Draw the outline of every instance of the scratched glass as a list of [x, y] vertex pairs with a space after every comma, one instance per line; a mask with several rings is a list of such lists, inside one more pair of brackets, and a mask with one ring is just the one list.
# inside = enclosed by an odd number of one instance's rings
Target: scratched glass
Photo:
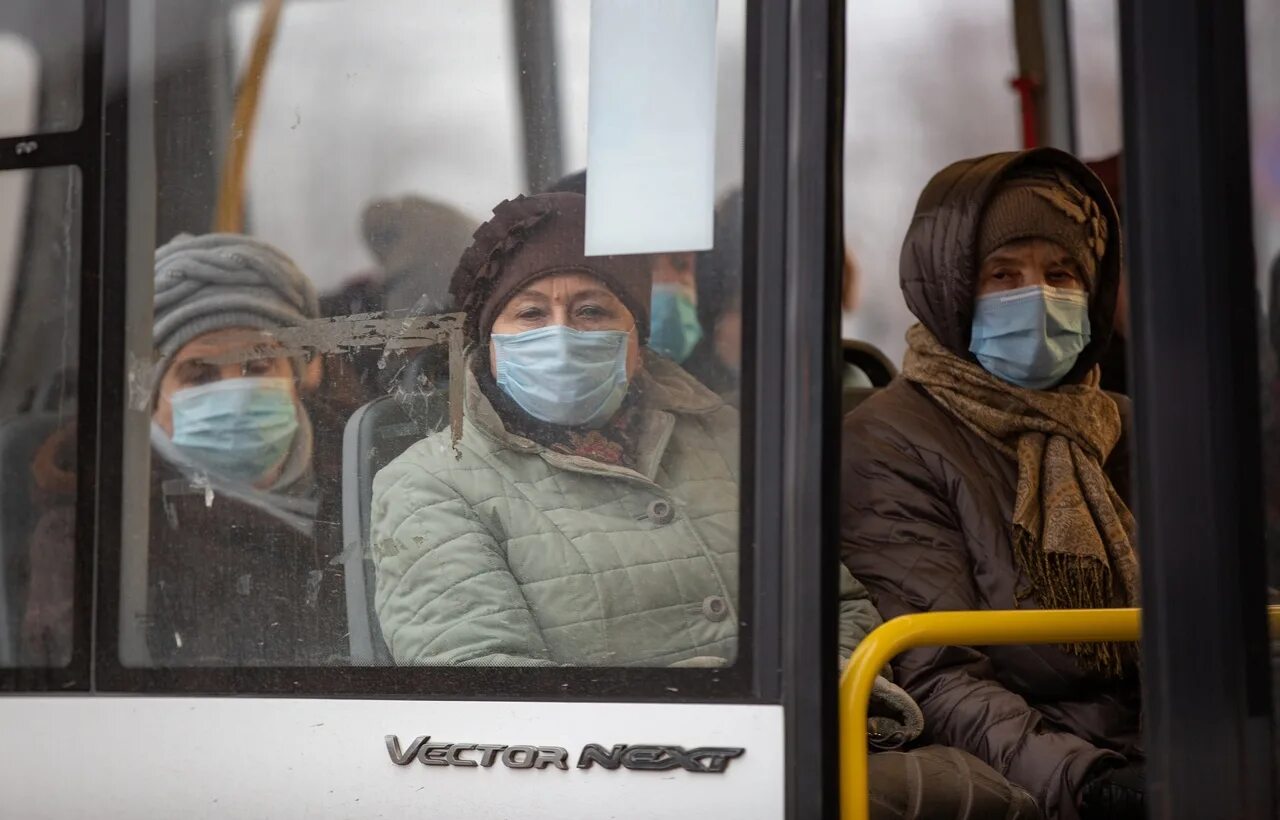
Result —
[[[143, 330], [130, 346], [130, 435], [150, 456], [145, 472], [128, 460], [121, 589], [120, 658], [128, 666], [630, 666], [713, 668], [732, 666], [738, 654], [739, 397], [745, 0], [722, 0], [705, 45], [715, 56], [715, 246], [609, 260], [582, 257], [583, 224], [536, 218], [499, 239], [472, 238], [500, 202], [553, 189], [574, 202], [585, 188], [591, 2], [501, 3], [338, 0], [322, 3], [225, 2], [212, 25], [157, 2], [154, 129], [157, 135], [154, 296], [134, 311]], [[514, 260], [517, 247], [548, 246], [541, 268], [495, 300], [489, 328], [468, 327], [467, 301], [449, 283], [471, 243], [490, 241], [473, 271], [483, 281]], [[489, 331], [510, 338], [555, 323], [587, 345], [523, 348], [527, 372], [571, 375], [533, 380], [558, 392], [541, 404], [494, 374]], [[526, 302], [551, 303], [550, 292], [573, 292], [534, 321]], [[616, 342], [602, 365], [592, 339]], [[556, 415], [577, 400], [578, 414]]]
[[66, 667], [73, 651], [73, 620], [77, 486], [76, 427], [76, 364], [79, 354], [80, 256], [80, 175], [76, 168], [54, 167], [45, 169], [0, 172], [0, 666], [29, 668]]

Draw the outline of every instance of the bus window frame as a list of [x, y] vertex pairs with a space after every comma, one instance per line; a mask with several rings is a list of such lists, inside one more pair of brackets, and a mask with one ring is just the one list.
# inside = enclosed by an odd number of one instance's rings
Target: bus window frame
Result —
[[[103, 135], [102, 120], [103, 57], [99, 44], [103, 41], [104, 0], [85, 0], [83, 17], [82, 110], [79, 126], [74, 130], [0, 138], [0, 172], [74, 166], [80, 172], [80, 283], [79, 362], [95, 361], [100, 320], [101, 258], [99, 241], [101, 176], [99, 159]], [[18, 666], [0, 669], [0, 692], [36, 691], [40, 692], [85, 691], [91, 687], [91, 630], [96, 471], [96, 432], [92, 424], [80, 423], [77, 429], [77, 483], [76, 487], [72, 649], [70, 664], [62, 668]], [[85, 420], [96, 418], [100, 385], [96, 366], [80, 367], [77, 385], [77, 418]]]
[[[110, 281], [105, 304], [101, 357], [106, 395], [99, 417], [101, 446], [94, 691], [202, 695], [282, 695], [459, 700], [476, 699], [671, 702], [779, 703], [792, 670], [813, 669], [819, 643], [832, 662], [830, 715], [834, 715], [834, 621], [817, 643], [806, 637], [804, 648], [782, 657], [783, 628], [791, 638], [807, 636], [809, 619], [781, 617], [781, 590], [786, 588], [783, 554], [805, 552], [791, 541], [801, 534], [784, 529], [787, 493], [782, 471], [746, 468], [756, 463], [760, 436], [801, 426], [777, 390], [770, 390], [792, 366], [791, 357], [759, 357], [762, 351], [796, 350], [796, 346], [758, 345], [759, 334], [744, 334], [744, 396], [754, 396], [743, 412], [739, 595], [742, 622], [737, 663], [726, 669], [371, 667], [341, 666], [273, 667], [129, 667], [119, 662], [122, 448], [126, 378], [124, 336], [129, 265], [144, 265], [136, 248], [154, 242], [156, 201], [154, 156], [149, 167], [130, 169], [128, 100], [130, 19], [128, 8], [116, 3], [107, 22], [106, 54], [115, 91], [106, 106], [112, 139], [105, 145], [106, 191], [103, 238]], [[787, 85], [795, 64], [788, 63], [788, 20], [767, 9], [771, 4], [754, 0], [747, 5], [747, 29], [744, 182], [744, 236], [758, 237], [743, 248], [743, 320], [763, 330], [806, 335], [805, 355], [834, 344], [836, 321], [823, 326], [785, 324], [782, 302], [762, 299], [763, 292], [780, 292], [787, 277], [782, 267], [755, 262], [784, 259], [784, 224], [817, 225], [820, 233], [832, 228], [820, 219], [787, 219], [793, 207], [807, 208], [821, 201], [793, 201], [787, 209], [777, 207], [802, 175], [810, 185], [827, 177], [826, 164], [839, 140], [823, 129], [810, 137], [830, 144], [823, 161], [810, 162], [802, 174], [788, 174], [786, 145], [797, 127], [789, 122]], [[811, 610], [833, 611], [833, 594], [795, 595]], [[823, 452], [815, 437], [792, 466], [799, 469]], [[758, 231], [760, 212], [780, 230]], [[806, 21], [808, 29], [828, 24], [821, 14]], [[815, 398], [804, 390], [789, 401], [811, 403]], [[750, 90], [768, 87], [768, 100]], [[149, 189], [128, 189], [130, 180]], [[837, 275], [832, 269], [807, 276]]]
[[1243, 0], [1203, 4], [1193, 0], [1135, 0], [1120, 4], [1121, 58], [1127, 228], [1131, 254], [1129, 366], [1135, 408], [1137, 513], [1142, 554], [1144, 667], [1157, 673], [1143, 675], [1144, 740], [1150, 816], [1275, 816], [1273, 716], [1267, 624], [1258, 350], [1258, 317], [1253, 240], [1246, 50], [1248, 43]]

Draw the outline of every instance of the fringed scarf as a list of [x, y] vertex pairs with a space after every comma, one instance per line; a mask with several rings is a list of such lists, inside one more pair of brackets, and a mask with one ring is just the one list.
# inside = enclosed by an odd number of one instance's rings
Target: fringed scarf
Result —
[[[1033, 594], [1042, 606], [1055, 609], [1101, 608], [1139, 605], [1139, 572], [1135, 547], [1135, 520], [1102, 468], [1120, 438], [1122, 421], [1115, 401], [1098, 388], [1099, 373], [1095, 367], [1083, 383], [1050, 390], [1029, 390], [1004, 382], [974, 363], [950, 353], [922, 324], [910, 328], [903, 377], [919, 385], [969, 429], [1018, 465], [1018, 482], [1011, 524], [1011, 538], [1015, 557], [1030, 582], [1030, 590], [1019, 591], [1019, 601]], [[1134, 652], [1131, 646], [1105, 643], [1064, 646], [1087, 668], [1117, 677]]]

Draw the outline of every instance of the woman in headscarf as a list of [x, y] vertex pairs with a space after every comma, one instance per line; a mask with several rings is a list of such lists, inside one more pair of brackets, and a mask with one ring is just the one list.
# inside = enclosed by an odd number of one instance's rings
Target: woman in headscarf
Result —
[[[844, 426], [842, 537], [845, 563], [869, 588], [884, 617], [934, 610], [1085, 608], [1139, 605], [1134, 520], [1126, 504], [1125, 401], [1099, 390], [1097, 363], [1110, 337], [1121, 268], [1120, 230], [1116, 211], [1100, 181], [1074, 157], [1051, 148], [963, 160], [944, 169], [924, 188], [902, 251], [901, 283], [909, 307], [920, 321], [907, 334], [909, 348], [900, 378], [847, 416]], [[929, 739], [970, 751], [1032, 793], [1050, 818], [1141, 817], [1143, 799], [1136, 652], [1131, 645], [1086, 644], [1066, 646], [929, 647], [907, 651], [893, 661], [896, 677], [923, 707]]]

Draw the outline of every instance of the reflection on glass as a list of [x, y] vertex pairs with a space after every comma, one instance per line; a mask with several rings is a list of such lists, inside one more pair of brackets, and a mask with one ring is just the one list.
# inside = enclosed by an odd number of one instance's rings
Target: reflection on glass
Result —
[[59, 667], [69, 664], [72, 648], [76, 486], [76, 364], [78, 353], [80, 177], [77, 169], [60, 167], [0, 173], [0, 345], [0, 666]]
[[6, 0], [0, 7], [0, 138], [74, 130], [81, 122], [83, 83], [83, 3], [78, 0]]

